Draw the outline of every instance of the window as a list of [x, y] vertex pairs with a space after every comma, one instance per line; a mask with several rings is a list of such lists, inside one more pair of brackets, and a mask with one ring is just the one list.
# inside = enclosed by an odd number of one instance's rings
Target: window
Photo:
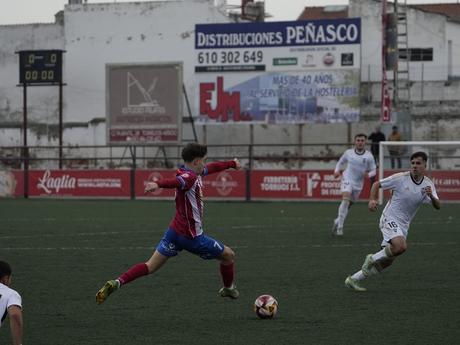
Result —
[[[409, 48], [407, 51], [408, 55], [409, 53], [410, 61], [433, 61], [433, 48]], [[399, 58], [402, 59], [406, 59], [407, 54], [405, 49], [399, 49]]]

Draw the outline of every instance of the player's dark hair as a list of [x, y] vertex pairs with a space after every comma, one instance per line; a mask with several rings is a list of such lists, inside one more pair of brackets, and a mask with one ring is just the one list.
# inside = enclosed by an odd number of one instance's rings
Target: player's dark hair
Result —
[[5, 276], [9, 276], [12, 273], [10, 265], [6, 262], [4, 261], [0, 261], [0, 279]]
[[417, 158], [423, 158], [421, 159], [425, 162], [427, 162], [428, 158], [428, 156], [425, 152], [421, 151], [419, 151], [414, 153], [413, 153], [410, 158], [410, 161], [412, 161], [412, 159]]
[[199, 143], [189, 143], [182, 149], [182, 153], [181, 155], [184, 161], [187, 162], [191, 162], [196, 158], [202, 158], [206, 156], [207, 152], [207, 146], [198, 144]]
[[367, 139], [367, 135], [363, 133], [359, 133], [355, 135], [354, 139], [356, 140], [356, 138], [361, 137], [365, 137], [363, 138]]

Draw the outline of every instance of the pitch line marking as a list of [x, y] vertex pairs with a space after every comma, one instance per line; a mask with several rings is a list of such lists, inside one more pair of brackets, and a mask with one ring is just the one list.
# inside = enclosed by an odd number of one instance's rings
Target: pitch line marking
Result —
[[[110, 250], [154, 250], [155, 246], [150, 247], [140, 246], [129, 246], [127, 247], [1, 247], [0, 250], [21, 251], [73, 251], [87, 251]], [[235, 245], [230, 247], [237, 249], [275, 249], [298, 248], [339, 248], [362, 247], [375, 247], [379, 245], [375, 243], [364, 243], [360, 244], [331, 244], [327, 245], [319, 244], [291, 245], [258, 245], [254, 246], [244, 245]], [[458, 246], [459, 242], [412, 242], [409, 246]]]

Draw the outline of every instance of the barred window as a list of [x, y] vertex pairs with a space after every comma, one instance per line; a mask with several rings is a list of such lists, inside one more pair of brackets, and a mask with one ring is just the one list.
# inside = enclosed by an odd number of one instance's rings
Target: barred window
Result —
[[[410, 61], [433, 61], [433, 48], [409, 48], [407, 51], [408, 55], [409, 53]], [[406, 58], [406, 50], [404, 49], [399, 49], [399, 56], [402, 60]]]

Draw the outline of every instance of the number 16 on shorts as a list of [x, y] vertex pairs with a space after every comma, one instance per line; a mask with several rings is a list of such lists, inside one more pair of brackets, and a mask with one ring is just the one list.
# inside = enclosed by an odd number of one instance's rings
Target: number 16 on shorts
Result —
[[398, 224], [394, 221], [390, 221], [386, 223], [386, 226], [394, 232], [398, 232]]

